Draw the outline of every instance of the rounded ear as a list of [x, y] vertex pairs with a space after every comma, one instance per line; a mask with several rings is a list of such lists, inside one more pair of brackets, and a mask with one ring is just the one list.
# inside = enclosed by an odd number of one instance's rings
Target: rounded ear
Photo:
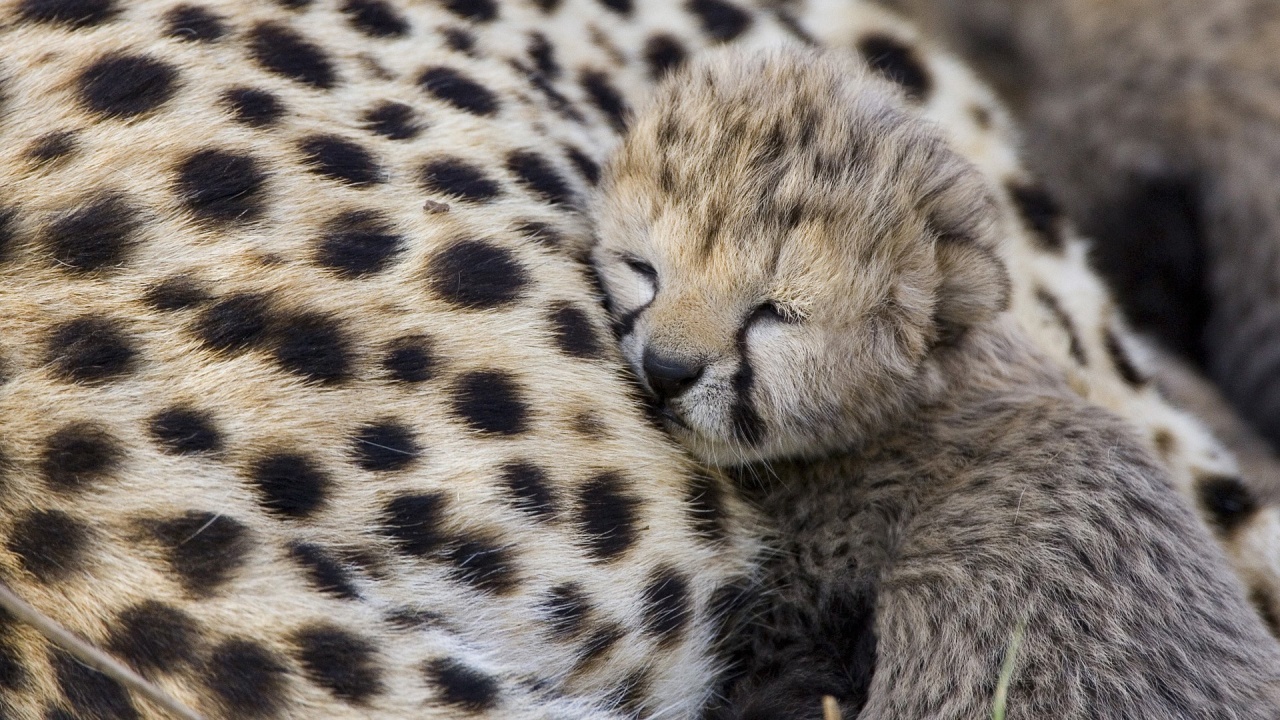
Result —
[[1006, 267], [995, 250], [1000, 244], [998, 208], [982, 175], [973, 165], [952, 154], [946, 170], [934, 176], [936, 183], [927, 194], [927, 211], [932, 231], [936, 234], [935, 255], [941, 279], [937, 294], [935, 310], [940, 342], [952, 342], [968, 328], [992, 318], [1009, 307], [1012, 287]]
[[935, 314], [940, 341], [953, 342], [968, 328], [991, 319], [1008, 308], [1010, 302], [1012, 287], [1006, 268], [994, 251], [975, 242], [944, 237], [936, 245], [935, 254], [942, 280], [937, 291]]

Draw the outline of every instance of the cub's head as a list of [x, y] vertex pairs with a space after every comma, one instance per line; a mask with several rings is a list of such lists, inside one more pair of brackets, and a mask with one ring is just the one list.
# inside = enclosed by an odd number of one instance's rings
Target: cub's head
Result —
[[779, 457], [812, 456], [851, 446], [870, 433], [884, 429], [917, 401], [935, 349], [1006, 308], [1009, 291], [1007, 276], [995, 253], [995, 207], [981, 174], [951, 150], [932, 126], [906, 108], [896, 89], [842, 56], [795, 49], [767, 51], [728, 50], [707, 54], [666, 79], [609, 162], [595, 206], [598, 238], [592, 257], [616, 320], [625, 357], [657, 401], [672, 433], [709, 463], [728, 465]]

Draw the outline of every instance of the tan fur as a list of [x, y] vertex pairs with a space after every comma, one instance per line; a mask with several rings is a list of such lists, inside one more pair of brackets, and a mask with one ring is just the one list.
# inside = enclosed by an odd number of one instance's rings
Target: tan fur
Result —
[[[821, 696], [834, 693], [862, 717], [987, 717], [1007, 643], [1023, 634], [1007, 707], [1009, 717], [1150, 718], [1229, 711], [1240, 717], [1267, 718], [1280, 711], [1280, 652], [1188, 506], [1173, 494], [1167, 475], [1118, 418], [1082, 401], [1058, 366], [1035, 349], [1006, 309], [1010, 292], [996, 248], [1005, 225], [978, 169], [957, 157], [931, 125], [903, 105], [898, 90], [831, 52], [730, 50], [704, 56], [663, 84], [608, 166], [597, 205], [601, 240], [593, 255], [617, 315], [623, 316], [623, 352], [654, 394], [676, 437], [709, 462], [732, 466], [771, 524], [778, 553], [768, 562], [759, 615], [744, 621], [743, 673], [725, 711], [732, 717], [818, 717]], [[681, 387], [668, 386], [655, 356], [703, 366]], [[753, 414], [758, 425], [746, 434], [732, 419]], [[782, 307], [760, 316], [761, 302]], [[636, 299], [637, 275], [648, 291]]]
[[[80, 2], [0, 1], [0, 450], [0, 578], [64, 626], [139, 668], [159, 686], [209, 718], [606, 717], [622, 712], [669, 716], [690, 715], [713, 690], [716, 617], [752, 565], [758, 541], [751, 515], [729, 487], [701, 476], [663, 436], [644, 423], [580, 260], [591, 239], [578, 207], [590, 186], [590, 163], [608, 155], [628, 110], [651, 92], [662, 63], [719, 43], [770, 47], [820, 29], [878, 28], [892, 22], [859, 4], [836, 3], [791, 15], [739, 5], [740, 17], [697, 13], [697, 2], [638, 2], [625, 14], [594, 0], [494, 4], [493, 17], [467, 17], [468, 3], [372, 2], [406, 22], [404, 35], [368, 35], [352, 19], [367, 2], [203, 2], [224, 32], [211, 40], [170, 18], [178, 3], [143, 0]], [[0, 618], [0, 716], [20, 718], [161, 716], [159, 711], [57, 656], [33, 629]], [[263, 185], [212, 194], [234, 209], [257, 197], [259, 210], [210, 222], [192, 210], [177, 164], [208, 148], [245, 153], [262, 163]], [[171, 95], [110, 94], [146, 74], [107, 85], [107, 103], [156, 103], [132, 116], [105, 114], [83, 99], [83, 70], [111, 54], [145, 55], [176, 70]], [[134, 210], [121, 254], [77, 271], [51, 231], [115, 192]], [[401, 241], [383, 268], [350, 278], [325, 263], [320, 250], [336, 216], [372, 210]], [[486, 309], [462, 308], [448, 296], [505, 279], [441, 277], [446, 251], [476, 239], [502, 251], [529, 275], [514, 298]], [[528, 407], [528, 427], [509, 437], [475, 430], [454, 406], [468, 372], [507, 372]], [[302, 517], [283, 515], [254, 479], [258, 461], [277, 450], [303, 453], [329, 481], [321, 503]], [[258, 22], [293, 31], [322, 52], [334, 72], [331, 90], [266, 68], [248, 54]], [[200, 336], [213, 308], [239, 292], [268, 295], [269, 326], [244, 349], [216, 349]], [[83, 315], [109, 319], [136, 351], [119, 374], [93, 375], [113, 362], [52, 342], [55, 328]], [[47, 462], [54, 435], [70, 427], [119, 451], [104, 471], [77, 483], [51, 483]], [[313, 170], [299, 145], [312, 134], [335, 135], [368, 151], [375, 167], [366, 185], [347, 183]], [[173, 453], [151, 430], [160, 412], [181, 406], [205, 412], [222, 443], [212, 451]], [[360, 428], [388, 419], [406, 427], [421, 453], [400, 469], [366, 470], [355, 459], [378, 443], [359, 439]], [[417, 82], [424, 69], [444, 66], [491, 92], [498, 108], [488, 115], [461, 109]], [[445, 514], [399, 528], [424, 534], [421, 552], [406, 552], [388, 529], [388, 502], [410, 493], [444, 497]], [[468, 200], [423, 181], [425, 163], [461, 159], [497, 185], [494, 199]], [[283, 365], [331, 360], [324, 336], [286, 352], [283, 339], [308, 328], [307, 312], [334, 322], [346, 360], [333, 377], [317, 379]], [[552, 511], [543, 519], [512, 495], [502, 467], [521, 461], [541, 468]], [[283, 109], [276, 121], [257, 128], [236, 120], [223, 95], [235, 87], [270, 92]], [[570, 199], [553, 203], [510, 168], [512, 151], [537, 152], [568, 192]], [[932, 110], [954, 132], [970, 132], [982, 165], [1010, 152], [997, 134], [976, 132], [962, 105]], [[389, 100], [407, 106], [417, 134], [399, 140], [377, 134], [367, 111]], [[386, 363], [406, 338], [436, 359], [425, 379], [403, 383]], [[554, 632], [553, 590], [576, 586], [589, 604], [580, 626]], [[492, 681], [493, 687], [448, 688], [426, 673], [427, 663], [448, 658]], [[160, 284], [181, 276], [203, 293], [181, 309], [160, 310], [148, 297]], [[298, 561], [290, 547], [313, 544], [337, 568], [353, 599]], [[1171, 463], [1182, 478], [1208, 447], [1188, 420]], [[990, 98], [956, 66], [937, 85], [961, 102]], [[636, 500], [635, 518], [618, 516], [619, 495], [583, 495], [609, 472], [619, 472], [621, 497]], [[41, 536], [51, 510], [86, 533]], [[589, 549], [630, 529], [612, 560]], [[485, 586], [504, 571], [517, 582], [501, 593]], [[339, 683], [315, 667], [354, 672]], [[85, 378], [67, 377], [67, 364], [91, 368]], [[1145, 428], [1157, 415], [1125, 411]], [[1014, 309], [1036, 307], [1015, 293]]]
[[[441, 7], [407, 2], [387, 5], [410, 29], [403, 38], [367, 37], [335, 1], [293, 11], [271, 2], [210, 2], [226, 33], [203, 43], [165, 35], [172, 2], [115, 2], [116, 15], [94, 27], [25, 20], [18, 2], [0, 2], [0, 171], [5, 219], [0, 265], [0, 577], [24, 598], [79, 635], [117, 655], [206, 718], [609, 717], [620, 707], [688, 717], [705, 700], [715, 677], [713, 595], [748, 571], [755, 544], [742, 505], [712, 480], [700, 479], [671, 442], [645, 423], [605, 336], [607, 324], [572, 248], [585, 245], [585, 224], [571, 203], [552, 205], [506, 169], [508, 152], [536, 151], [576, 198], [588, 187], [565, 154], [568, 146], [598, 158], [609, 120], [584, 98], [577, 73], [611, 67], [602, 53], [576, 43], [585, 24], [613, 22], [602, 5], [584, 2], [551, 19], [534, 9], [505, 4], [500, 21], [475, 27]], [[163, 717], [161, 712], [52, 649], [32, 628], [0, 618], [0, 717], [32, 720], [60, 711], [80, 717]], [[80, 72], [110, 53], [144, 55], [175, 69], [171, 97], [134, 117], [107, 117], [80, 101]], [[252, 155], [264, 174], [260, 188], [234, 190], [226, 202], [257, 198], [257, 213], [213, 222], [192, 209], [180, 186], [180, 164], [209, 148]], [[111, 193], [122, 197], [136, 218], [118, 259], [81, 271], [55, 258], [51, 228]], [[512, 299], [471, 310], [450, 299], [457, 286], [438, 273], [446, 252], [472, 239], [496, 248], [528, 277]], [[320, 255], [335, 218], [349, 211], [373, 212], [398, 244], [384, 268], [351, 278]], [[330, 91], [265, 69], [248, 54], [257, 22], [288, 28], [316, 46], [333, 68]], [[525, 405], [525, 426], [509, 435], [477, 430], [456, 407], [460, 383], [477, 370], [505, 373]], [[282, 513], [256, 480], [261, 462], [277, 452], [298, 453], [320, 475], [323, 491], [315, 508]], [[106, 319], [134, 351], [120, 371], [94, 377], [94, 361], [54, 341], [57, 327], [84, 316]], [[372, 183], [355, 185], [311, 170], [299, 145], [315, 132], [336, 135], [367, 151], [377, 167]], [[270, 325], [237, 348], [211, 346], [201, 329], [220, 303], [241, 293], [263, 293]], [[565, 121], [507, 58], [532, 66], [524, 47], [534, 30], [550, 36], [580, 123]], [[112, 460], [73, 485], [55, 483], [48, 469], [55, 435], [70, 428], [113, 449]], [[441, 157], [462, 159], [498, 184], [498, 198], [479, 203], [423, 186], [420, 167]], [[425, 91], [416, 79], [432, 65], [452, 68], [492, 93], [500, 109], [490, 117], [466, 111]], [[221, 440], [213, 450], [175, 453], [154, 436], [155, 417], [174, 406], [199, 410]], [[418, 455], [390, 469], [368, 470], [357, 461], [378, 439], [361, 441], [360, 429], [387, 420], [407, 430]], [[221, 95], [236, 86], [273, 93], [284, 111], [274, 124], [256, 128], [237, 121]], [[309, 315], [332, 321], [342, 350], [332, 377], [293, 371], [281, 360], [292, 335], [302, 368], [333, 359], [327, 338], [298, 336]], [[537, 467], [550, 504], [542, 517], [522, 506], [502, 477], [510, 462]], [[387, 100], [408, 105], [420, 132], [400, 141], [372, 133], [364, 113]], [[433, 361], [421, 382], [398, 381], [387, 362], [399, 342], [417, 337]], [[202, 293], [189, 307], [161, 311], [145, 298], [159, 285], [180, 276]], [[349, 586], [344, 597], [294, 557], [297, 542], [317, 547]], [[574, 330], [596, 344], [580, 357], [562, 351], [552, 313], [565, 306], [579, 314]], [[54, 131], [73, 131], [73, 151], [47, 162], [30, 159], [31, 146]], [[390, 518], [397, 497], [437, 497], [439, 512]], [[38, 533], [47, 511], [61, 512], [84, 536]], [[480, 680], [440, 682], [429, 669], [446, 659]], [[460, 29], [475, 38], [474, 57], [448, 48], [442, 29]], [[556, 598], [584, 601], [564, 631], [554, 631]], [[675, 578], [668, 610], [652, 610], [655, 578]], [[278, 482], [305, 499], [316, 493], [288, 468]], [[665, 636], [654, 633], [654, 612], [678, 612]], [[72, 447], [54, 458], [74, 468], [88, 450]], [[620, 551], [606, 558], [590, 548], [613, 536]], [[421, 549], [408, 551], [396, 536], [421, 532]], [[604, 475], [612, 492], [583, 495]], [[210, 565], [176, 569], [192, 553]], [[686, 22], [669, 11], [644, 23]], [[424, 200], [448, 205], [447, 212], [424, 212]], [[60, 368], [90, 366], [79, 379]]]

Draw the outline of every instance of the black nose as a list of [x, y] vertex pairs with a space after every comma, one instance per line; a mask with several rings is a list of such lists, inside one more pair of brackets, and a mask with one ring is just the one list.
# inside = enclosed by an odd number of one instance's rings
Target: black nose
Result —
[[702, 374], [704, 367], [698, 363], [658, 354], [648, 348], [643, 355], [643, 366], [647, 382], [657, 396], [664, 401], [677, 397], [693, 385]]

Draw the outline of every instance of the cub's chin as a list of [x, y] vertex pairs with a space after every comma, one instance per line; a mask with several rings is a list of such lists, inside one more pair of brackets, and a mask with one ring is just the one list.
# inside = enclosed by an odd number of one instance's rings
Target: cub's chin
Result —
[[722, 467], [737, 467], [767, 461], [775, 458], [776, 454], [765, 448], [745, 444], [741, 442], [705, 436], [687, 427], [668, 421], [664, 421], [669, 433], [696, 458], [707, 465]]
[[660, 409], [656, 413], [668, 433], [696, 458], [707, 465], [729, 468], [770, 461], [809, 458], [822, 455], [830, 451], [820, 439], [809, 437], [788, 437], [775, 434], [767, 434], [753, 443], [736, 438], [729, 432], [704, 430], [697, 421]]

